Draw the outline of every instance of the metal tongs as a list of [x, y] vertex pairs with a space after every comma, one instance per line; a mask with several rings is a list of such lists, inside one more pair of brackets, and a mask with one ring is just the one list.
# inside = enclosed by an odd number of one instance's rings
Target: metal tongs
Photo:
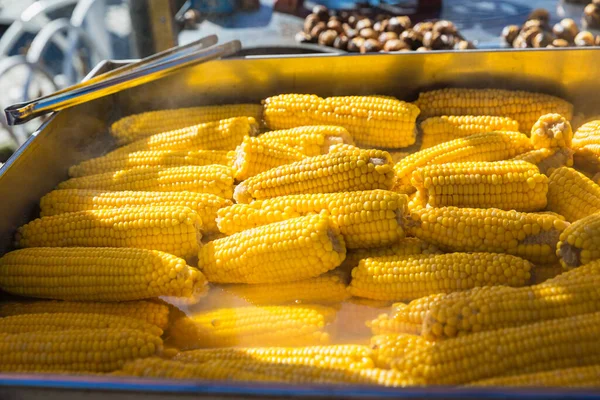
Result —
[[172, 48], [145, 58], [137, 62], [123, 66], [85, 81], [31, 101], [11, 105], [4, 110], [9, 125], [18, 125], [45, 114], [61, 110], [162, 78], [183, 68], [234, 54], [241, 49], [241, 43], [236, 40], [215, 46], [218, 40], [214, 34], [185, 45]]

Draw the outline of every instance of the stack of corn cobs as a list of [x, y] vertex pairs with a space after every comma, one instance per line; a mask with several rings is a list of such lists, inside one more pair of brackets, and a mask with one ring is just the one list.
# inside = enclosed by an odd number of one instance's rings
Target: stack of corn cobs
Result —
[[446, 89], [423, 92], [413, 104], [385, 96], [322, 97], [300, 94], [283, 94], [265, 99], [262, 105], [240, 104], [157, 111], [124, 117], [110, 127], [118, 147], [109, 153], [71, 167], [69, 178], [40, 200], [41, 216], [16, 230], [15, 249], [0, 258], [0, 288], [16, 297], [0, 305], [0, 371], [27, 371], [214, 380], [365, 384], [392, 386], [455, 385], [600, 386], [600, 189], [594, 176], [600, 169], [600, 120], [571, 128], [572, 106], [564, 100], [545, 94], [500, 90]]

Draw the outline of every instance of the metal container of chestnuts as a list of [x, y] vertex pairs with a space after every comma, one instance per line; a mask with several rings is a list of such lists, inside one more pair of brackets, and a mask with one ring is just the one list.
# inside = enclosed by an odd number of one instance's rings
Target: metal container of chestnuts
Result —
[[330, 11], [325, 6], [314, 6], [311, 13], [305, 18], [303, 31], [297, 33], [296, 40], [300, 43], [314, 43], [353, 53], [394, 52], [407, 51], [450, 50], [462, 50], [475, 48], [473, 44], [465, 39], [460, 33], [454, 23], [444, 20], [421, 22], [414, 24], [408, 16], [394, 16], [383, 14], [372, 16], [366, 16], [353, 11]]

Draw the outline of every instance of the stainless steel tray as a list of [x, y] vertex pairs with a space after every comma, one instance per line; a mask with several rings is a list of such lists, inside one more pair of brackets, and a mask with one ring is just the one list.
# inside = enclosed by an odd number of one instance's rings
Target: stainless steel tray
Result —
[[[324, 96], [358, 94], [387, 94], [410, 100], [416, 98], [418, 91], [439, 87], [491, 87], [539, 91], [562, 96], [575, 104], [576, 120], [581, 121], [600, 113], [600, 50], [589, 49], [514, 50], [412, 53], [367, 55], [336, 55], [269, 57], [253, 57], [213, 61], [190, 68], [160, 80], [120, 92], [54, 114], [0, 169], [0, 255], [12, 248], [12, 239], [16, 228], [37, 215], [39, 198], [67, 177], [68, 167], [87, 158], [101, 154], [114, 145], [106, 129], [113, 121], [128, 114], [157, 109], [235, 102], [257, 102], [268, 96], [285, 92], [314, 93]], [[54, 396], [63, 399], [85, 396], [94, 399], [110, 395], [112, 399], [199, 396], [214, 398], [291, 398], [322, 398], [326, 397], [359, 398], [548, 398], [575, 399], [600, 398], [600, 392], [557, 390], [538, 391], [532, 390], [434, 388], [393, 389], [343, 386], [290, 386], [224, 382], [188, 382], [86, 377], [0, 374], [0, 399], [43, 398]], [[92, 75], [114, 68], [116, 64], [109, 61], [97, 66]]]

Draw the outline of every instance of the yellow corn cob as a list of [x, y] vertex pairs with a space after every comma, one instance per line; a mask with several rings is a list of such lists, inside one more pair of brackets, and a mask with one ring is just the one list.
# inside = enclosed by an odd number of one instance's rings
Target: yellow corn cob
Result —
[[531, 284], [534, 285], [542, 283], [559, 275], [563, 273], [564, 269], [560, 263], [555, 263], [553, 264], [549, 264], [535, 265], [531, 273], [532, 277], [531, 280]]
[[471, 162], [431, 165], [419, 168], [413, 172], [411, 182], [425, 203], [432, 207], [454, 206], [459, 207], [490, 208], [497, 208], [506, 210], [529, 211], [537, 211], [546, 207], [548, 186], [548, 178], [540, 173], [536, 166], [524, 161], [498, 161], [496, 162]]
[[149, 167], [128, 169], [70, 179], [60, 183], [57, 189], [92, 189], [108, 191], [156, 191], [169, 192], [184, 191], [214, 194], [226, 198], [231, 198], [233, 193], [234, 170], [228, 166], [218, 165], [210, 165], [208, 166], [184, 166], [167, 168], [163, 167]]
[[496, 116], [478, 115], [474, 116], [470, 115], [461, 115], [459, 116], [445, 116], [426, 118], [420, 125], [422, 132], [422, 142], [421, 149], [425, 149], [435, 145], [459, 138], [482, 133], [498, 131], [506, 131], [519, 132], [519, 126], [518, 122], [510, 118]]
[[279, 166], [289, 164], [307, 158], [304, 154], [290, 147], [272, 142], [259, 140], [258, 138], [246, 137], [241, 145], [237, 147], [232, 165], [235, 172], [235, 176], [237, 180], [244, 180], [260, 173]]
[[368, 347], [359, 345], [332, 345], [328, 346], [286, 347], [230, 348], [192, 350], [179, 353], [173, 360], [189, 363], [202, 363], [213, 360], [231, 360], [268, 363], [274, 365], [282, 364], [311, 366], [321, 368], [358, 369], [373, 368], [372, 352]]
[[530, 387], [600, 387], [600, 364], [588, 366], [565, 368], [534, 373], [492, 378], [473, 382], [469, 386], [494, 386], [498, 387], [505, 386]]
[[316, 277], [338, 266], [345, 258], [346, 250], [343, 237], [339, 234], [339, 229], [326, 215], [312, 215], [275, 223], [247, 230], [222, 239], [218, 239], [201, 247], [199, 254], [199, 265], [210, 282], [231, 283], [268, 283], [289, 282]]
[[0, 334], [0, 371], [8, 372], [50, 372], [55, 371], [62, 372], [71, 371], [110, 372], [120, 368], [128, 361], [160, 354], [162, 350], [162, 341], [159, 336], [133, 329], [76, 329], [59, 332], [54, 331], [46, 332], [27, 332], [16, 334]]
[[128, 116], [120, 119], [111, 125], [110, 132], [117, 140], [119, 144], [127, 143], [159, 133], [185, 128], [204, 123], [237, 117], [251, 117], [258, 121], [262, 121], [262, 106], [257, 104], [233, 104], [229, 105], [202, 106], [198, 107], [152, 111]]
[[32, 302], [0, 302], [0, 316], [5, 317], [28, 314], [55, 313], [87, 313], [107, 315], [124, 316], [137, 319], [155, 325], [164, 330], [168, 322], [169, 310], [167, 306], [162, 304], [146, 301], [136, 301], [113, 303], [89, 302], [47, 301], [34, 301]]
[[568, 227], [561, 233], [556, 252], [562, 266], [566, 269], [575, 268], [600, 258], [600, 213], [596, 213], [576, 221]]
[[559, 148], [571, 148], [573, 136], [572, 128], [568, 120], [560, 114], [551, 113], [540, 116], [531, 129], [531, 137], [532, 143], [535, 149], [550, 148], [548, 149]]
[[518, 122], [521, 130], [528, 133], [540, 116], [549, 113], [559, 113], [568, 120], [572, 120], [573, 107], [570, 103], [557, 97], [539, 93], [493, 89], [479, 89], [451, 88], [421, 92], [415, 104], [421, 111], [421, 117], [428, 117], [444, 115], [487, 115], [508, 117]]
[[297, 150], [307, 156], [315, 156], [329, 153], [333, 146], [346, 144], [350, 145], [354, 145], [354, 141], [346, 129], [340, 126], [326, 125], [316, 125], [312, 126], [302, 126], [288, 129], [272, 131], [261, 134], [257, 137], [261, 142], [268, 143], [274, 143], [291, 147]]
[[396, 320], [420, 326], [419, 334], [430, 340], [444, 339], [475, 332], [486, 331], [529, 324], [552, 319], [562, 318], [599, 311], [598, 302], [600, 298], [597, 289], [600, 279], [600, 263], [598, 261], [559, 275], [540, 284], [519, 288], [501, 287], [479, 287], [471, 290], [415, 300], [397, 312]]
[[148, 150], [129, 153], [117, 153], [103, 156], [84, 161], [76, 165], [69, 168], [69, 177], [80, 177], [133, 168], [159, 166], [163, 167], [194, 166], [203, 166], [215, 164], [224, 165], [229, 165], [229, 160], [226, 151], [216, 150]]
[[411, 179], [413, 171], [420, 167], [433, 164], [441, 164], [453, 162], [482, 161], [499, 161], [512, 158], [517, 155], [531, 150], [532, 146], [529, 139], [526, 135], [515, 132], [491, 132], [464, 137], [440, 144], [414, 153], [404, 158], [394, 165], [397, 178], [395, 190], [409, 190], [405, 193], [411, 193], [414, 189], [411, 184]]
[[337, 125], [345, 127], [356, 141], [363, 146], [373, 146], [389, 148], [397, 148], [411, 146], [415, 141], [416, 119], [419, 114], [419, 109], [413, 105], [393, 98], [385, 98], [369, 96], [348, 96], [321, 98], [315, 95], [295, 94], [285, 94], [264, 99], [264, 118], [268, 127], [272, 129], [286, 129], [306, 125], [317, 125], [326, 124]]
[[6, 254], [0, 259], [0, 287], [7, 292], [25, 296], [66, 300], [99, 301], [119, 301], [136, 300], [161, 296], [188, 296], [206, 291], [206, 278], [195, 268], [188, 266], [184, 260], [167, 253], [149, 250], [125, 248], [32, 248], [13, 251]]
[[573, 166], [573, 150], [566, 148], [555, 148], [551, 149], [545, 148], [534, 150], [516, 156], [513, 160], [522, 160], [533, 164], [537, 166], [541, 173], [550, 176], [555, 169], [566, 166], [570, 167]]
[[231, 234], [263, 225], [327, 210], [329, 216], [338, 226], [343, 237], [347, 248], [361, 248], [391, 245], [404, 237], [403, 223], [408, 211], [407, 206], [407, 197], [397, 193], [381, 190], [317, 194], [303, 194], [284, 196], [263, 200], [258, 200], [248, 204], [237, 204], [219, 210], [217, 221], [220, 231], [227, 234]]
[[302, 346], [327, 344], [330, 336], [324, 330], [325, 326], [332, 321], [335, 316], [335, 309], [323, 306], [307, 305], [299, 306], [281, 306], [247, 307], [215, 309], [198, 313], [191, 316], [178, 319], [172, 324], [167, 334], [173, 341], [175, 346], [183, 350], [198, 348], [238, 346], [263, 346], [267, 343], [271, 346]]
[[426, 348], [429, 344], [426, 340], [419, 336], [402, 334], [387, 334], [385, 335], [376, 335], [371, 338], [370, 342], [373, 353], [372, 357], [377, 367], [389, 369], [393, 360], [402, 357], [405, 351], [421, 347]]
[[18, 228], [16, 239], [16, 245], [23, 248], [30, 247], [126, 247], [164, 251], [180, 257], [194, 257], [199, 249], [201, 221], [197, 213], [186, 207], [170, 206], [137, 206], [114, 209], [90, 210], [39, 218]]
[[217, 121], [209, 122], [180, 129], [155, 134], [135, 141], [118, 148], [107, 154], [110, 157], [117, 157], [117, 155], [127, 155], [135, 152], [155, 150], [170, 150], [174, 151], [179, 150], [234, 150], [242, 141], [244, 137], [252, 135], [256, 132], [257, 128], [256, 120], [254, 118], [242, 117], [237, 117]]
[[591, 180], [581, 173], [571, 168], [562, 167], [555, 170], [550, 177], [549, 181], [548, 198], [548, 209], [564, 216], [568, 221], [573, 222], [595, 213], [600, 212], [600, 186], [596, 184]]
[[310, 303], [318, 304], [339, 303], [349, 298], [350, 296], [346, 289], [347, 284], [344, 280], [342, 276], [334, 271], [317, 277], [304, 280], [287, 283], [246, 285], [242, 284], [227, 285], [220, 287], [226, 294], [231, 295], [253, 305], [268, 305], [287, 304]]
[[354, 145], [345, 143], [338, 143], [340, 144], [336, 144], [332, 145], [329, 149], [329, 152], [336, 152], [361, 149], [360, 148]]
[[366, 322], [367, 327], [371, 329], [373, 335], [405, 334], [412, 335], [420, 335], [422, 325], [404, 321], [400, 318], [396, 318], [396, 315], [381, 314], [374, 319]]
[[497, 376], [506, 376], [579, 366], [591, 365], [600, 363], [600, 347], [597, 342], [600, 331], [600, 313], [594, 313], [541, 322], [520, 327], [500, 329], [487, 332], [482, 332], [451, 339], [423, 348], [415, 347], [405, 351], [403, 358], [396, 358], [391, 367], [406, 375], [407, 379], [412, 379], [424, 384], [449, 385], [460, 384]]
[[439, 252], [436, 247], [416, 238], [405, 238], [389, 246], [372, 248], [354, 249], [348, 251], [345, 259], [342, 265], [343, 269], [350, 271], [354, 267], [358, 266], [360, 260], [368, 258], [391, 256], [404, 256], [416, 254], [434, 254]]
[[71, 189], [55, 190], [47, 194], [40, 199], [41, 216], [51, 216], [63, 213], [90, 210], [97, 210], [117, 208], [128, 206], [185, 206], [197, 212], [202, 222], [202, 230], [206, 233], [214, 233], [218, 232], [216, 221], [217, 212], [220, 208], [232, 205], [231, 201], [216, 195], [207, 193], [185, 192], [154, 192], [124, 191], [106, 192], [99, 190]]
[[530, 277], [531, 264], [524, 260], [510, 255], [490, 253], [454, 253], [435, 255], [412, 255], [396, 258], [394, 255], [392, 260], [385, 258], [370, 258], [360, 261], [358, 266], [352, 270], [352, 278], [349, 288], [350, 293], [355, 296], [383, 300], [409, 300], [437, 293], [446, 293], [464, 290], [479, 286], [496, 285], [523, 286], [529, 281]]
[[[149, 333], [156, 336], [161, 336], [164, 332], [155, 325], [130, 317], [103, 314], [81, 313], [44, 313], [42, 314], [28, 314], [11, 316], [0, 319], [0, 334], [5, 333], [19, 334], [29, 332], [41, 332], [62, 331], [72, 329], [101, 329], [105, 328], [118, 329], [134, 329]], [[62, 332], [57, 332], [58, 336]]]
[[575, 152], [576, 163], [583, 165], [593, 165], [597, 168], [600, 164], [600, 120], [595, 120], [585, 124], [578, 128], [573, 137], [572, 145]]
[[439, 247], [442, 251], [481, 252], [506, 253], [524, 258], [535, 263], [552, 263], [557, 261], [555, 250], [560, 234], [569, 224], [558, 217], [548, 214], [524, 213], [494, 209], [485, 209], [446, 207], [438, 208], [420, 208], [412, 211], [413, 222], [408, 222], [409, 227], [408, 231], [418, 238]]
[[403, 375], [396, 371], [376, 368], [354, 369], [322, 368], [307, 365], [283, 364], [273, 364], [256, 361], [251, 362], [234, 360], [212, 360], [201, 364], [167, 360], [157, 357], [137, 360], [128, 363], [114, 375], [178, 379], [246, 381], [257, 382], [280, 382], [300, 384], [336, 384], [377, 385], [395, 387], [406, 386], [412, 384]]
[[348, 150], [309, 158], [290, 164], [278, 167], [249, 178], [236, 187], [233, 198], [239, 203], [248, 203], [253, 200], [263, 199], [292, 194], [326, 193], [381, 189], [390, 189], [394, 183], [394, 172], [392, 167], [391, 158], [387, 152], [378, 150]]

